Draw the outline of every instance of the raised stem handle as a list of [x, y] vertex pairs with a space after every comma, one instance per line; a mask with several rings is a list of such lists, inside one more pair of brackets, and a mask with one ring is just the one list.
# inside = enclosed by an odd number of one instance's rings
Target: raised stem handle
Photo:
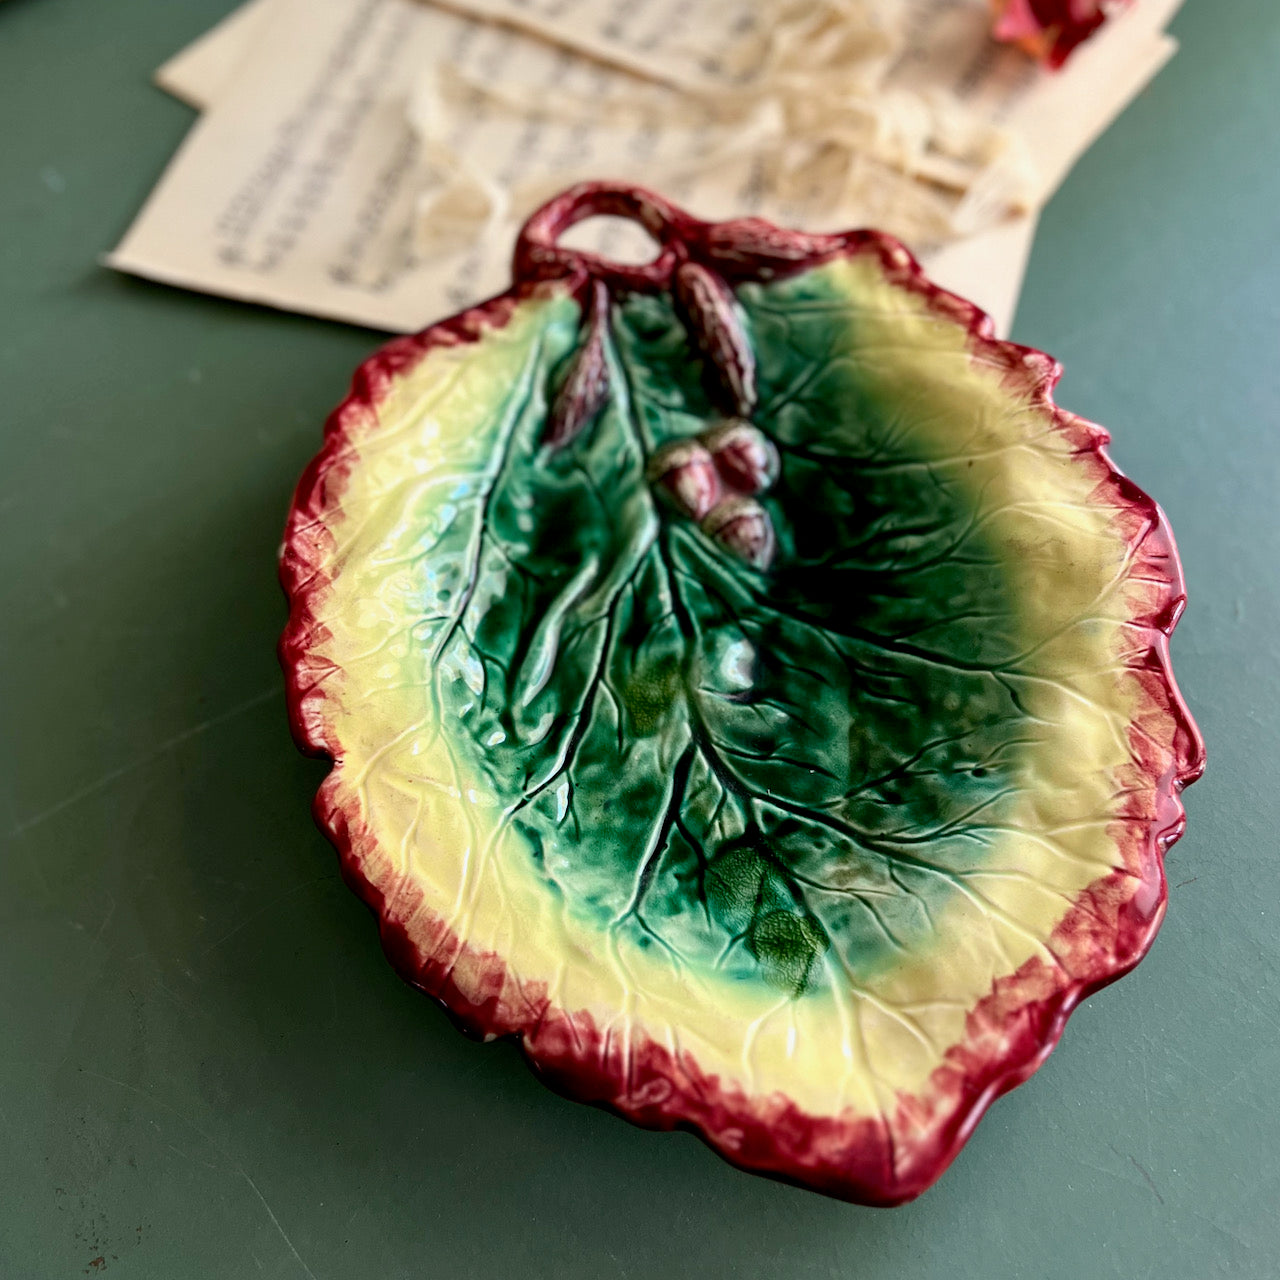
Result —
[[[623, 183], [585, 182], [568, 189], [531, 214], [517, 237], [513, 266], [517, 279], [540, 279], [576, 275], [601, 280], [610, 286], [643, 289], [666, 286], [677, 263], [687, 256], [686, 245], [704, 224], [660, 196], [644, 188]], [[587, 218], [599, 215], [622, 217], [638, 223], [659, 244], [659, 252], [651, 262], [636, 265], [613, 262], [598, 255], [562, 246], [558, 240], [568, 229]]]

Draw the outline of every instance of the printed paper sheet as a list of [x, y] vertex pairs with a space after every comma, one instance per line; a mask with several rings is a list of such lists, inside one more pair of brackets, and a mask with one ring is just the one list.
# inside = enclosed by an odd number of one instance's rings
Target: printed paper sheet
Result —
[[[577, 173], [565, 158], [571, 141], [581, 148], [589, 140], [553, 119], [527, 125], [506, 157], [542, 157], [527, 168], [529, 188], [515, 201], [497, 183], [499, 199], [468, 208], [467, 201], [494, 189], [492, 166], [474, 163], [462, 184], [452, 163], [471, 154], [455, 137], [456, 155], [433, 154], [440, 132], [417, 117], [433, 66], [454, 67], [454, 87], [465, 94], [468, 76], [506, 83], [517, 96], [528, 84], [548, 83], [565, 64], [577, 75], [614, 76], [608, 67], [564, 60], [566, 53], [514, 30], [486, 27], [410, 0], [259, 0], [253, 38], [231, 83], [204, 82], [214, 101], [110, 262], [118, 267], [172, 283], [397, 331], [408, 331], [505, 287], [514, 228], [527, 211], [539, 180], [556, 187]], [[598, 124], [597, 155], [613, 157], [613, 170], [590, 167], [594, 176], [653, 179], [655, 169], [619, 173], [616, 158], [642, 143], [673, 173], [686, 161], [687, 186], [659, 184], [707, 217], [749, 209], [751, 192], [728, 179], [749, 172], [749, 153], [731, 133], [689, 126], [654, 139], [641, 127], [624, 137]], [[931, 254], [927, 265], [942, 282], [982, 302], [1007, 326], [1034, 224], [1024, 217]], [[1130, 47], [1127, 72], [1093, 100], [1099, 118], [1080, 122], [1081, 135], [1096, 134], [1168, 54], [1170, 48], [1149, 33]], [[821, 210], [800, 200], [785, 208], [760, 208], [783, 222], [812, 226]], [[758, 115], [751, 145], [761, 144], [774, 124]], [[482, 218], [480, 235], [464, 233], [477, 211]], [[458, 221], [451, 235], [440, 232], [451, 212]], [[223, 35], [223, 66], [235, 41]]]

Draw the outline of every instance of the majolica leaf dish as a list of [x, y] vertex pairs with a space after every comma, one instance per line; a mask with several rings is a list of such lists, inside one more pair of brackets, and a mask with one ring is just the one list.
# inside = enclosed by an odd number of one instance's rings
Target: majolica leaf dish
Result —
[[[1046, 1058], [1076, 1002], [1141, 959], [1165, 911], [1162, 855], [1184, 826], [1179, 793], [1202, 769], [1202, 746], [1169, 670], [1167, 641], [1185, 599], [1173, 541], [1161, 511], [1107, 459], [1104, 431], [1053, 405], [1058, 366], [1043, 354], [997, 340], [979, 309], [931, 285], [899, 243], [876, 232], [802, 236], [753, 220], [704, 224], [642, 189], [585, 184], [550, 202], [522, 230], [509, 293], [385, 348], [363, 366], [295, 496], [281, 562], [291, 613], [282, 648], [297, 739], [334, 763], [316, 802], [349, 879], [375, 911], [395, 966], [478, 1036], [512, 1036], [551, 1086], [653, 1128], [690, 1127], [733, 1163], [855, 1201], [893, 1205], [919, 1194], [944, 1170], [992, 1099], [1025, 1079]], [[599, 212], [637, 219], [659, 244], [652, 263], [624, 267], [559, 245], [570, 224]]]

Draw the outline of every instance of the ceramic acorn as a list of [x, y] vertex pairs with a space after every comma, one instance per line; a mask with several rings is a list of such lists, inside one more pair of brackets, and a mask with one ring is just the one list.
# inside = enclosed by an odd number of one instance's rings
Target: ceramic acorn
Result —
[[[378, 915], [390, 959], [474, 1035], [513, 1037], [552, 1087], [654, 1128], [690, 1127], [732, 1163], [855, 1201], [893, 1205], [936, 1180], [989, 1103], [1044, 1061], [1077, 1001], [1141, 959], [1165, 911], [1162, 855], [1184, 826], [1179, 793], [1202, 769], [1202, 746], [1169, 670], [1167, 641], [1185, 599], [1172, 537], [1158, 506], [1110, 464], [1103, 430], [1053, 405], [1058, 366], [1043, 354], [997, 340], [979, 309], [931, 285], [899, 243], [876, 232], [802, 236], [752, 219], [707, 225], [641, 189], [587, 183], [548, 203], [521, 232], [508, 293], [382, 350], [361, 368], [293, 502], [281, 566], [292, 610], [282, 649], [298, 740], [334, 762], [316, 805], [349, 879]], [[557, 244], [567, 226], [599, 212], [637, 219], [660, 246], [651, 264], [622, 267]]]

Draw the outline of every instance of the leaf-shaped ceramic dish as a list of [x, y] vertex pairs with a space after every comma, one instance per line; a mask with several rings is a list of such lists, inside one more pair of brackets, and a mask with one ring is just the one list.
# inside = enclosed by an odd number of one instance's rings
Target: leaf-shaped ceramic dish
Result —
[[[283, 645], [294, 729], [304, 747], [335, 762], [316, 803], [350, 880], [380, 917], [384, 943], [397, 968], [479, 1036], [515, 1036], [548, 1084], [653, 1128], [690, 1127], [733, 1163], [854, 1200], [890, 1205], [918, 1194], [944, 1170], [992, 1099], [1026, 1078], [1050, 1052], [1076, 1002], [1141, 959], [1165, 910], [1162, 854], [1184, 825], [1179, 792], [1202, 768], [1202, 746], [1169, 671], [1166, 641], [1185, 600], [1172, 538], [1157, 505], [1112, 467], [1102, 431], [1052, 404], [1058, 366], [1040, 353], [992, 339], [990, 321], [971, 305], [930, 285], [901, 245], [876, 232], [806, 237], [750, 220], [708, 226], [641, 190], [584, 185], [545, 206], [522, 231], [509, 293], [383, 350], [361, 368], [295, 498], [282, 558], [292, 612]], [[623, 268], [556, 245], [564, 228], [593, 212], [638, 218], [661, 245], [652, 264]]]

